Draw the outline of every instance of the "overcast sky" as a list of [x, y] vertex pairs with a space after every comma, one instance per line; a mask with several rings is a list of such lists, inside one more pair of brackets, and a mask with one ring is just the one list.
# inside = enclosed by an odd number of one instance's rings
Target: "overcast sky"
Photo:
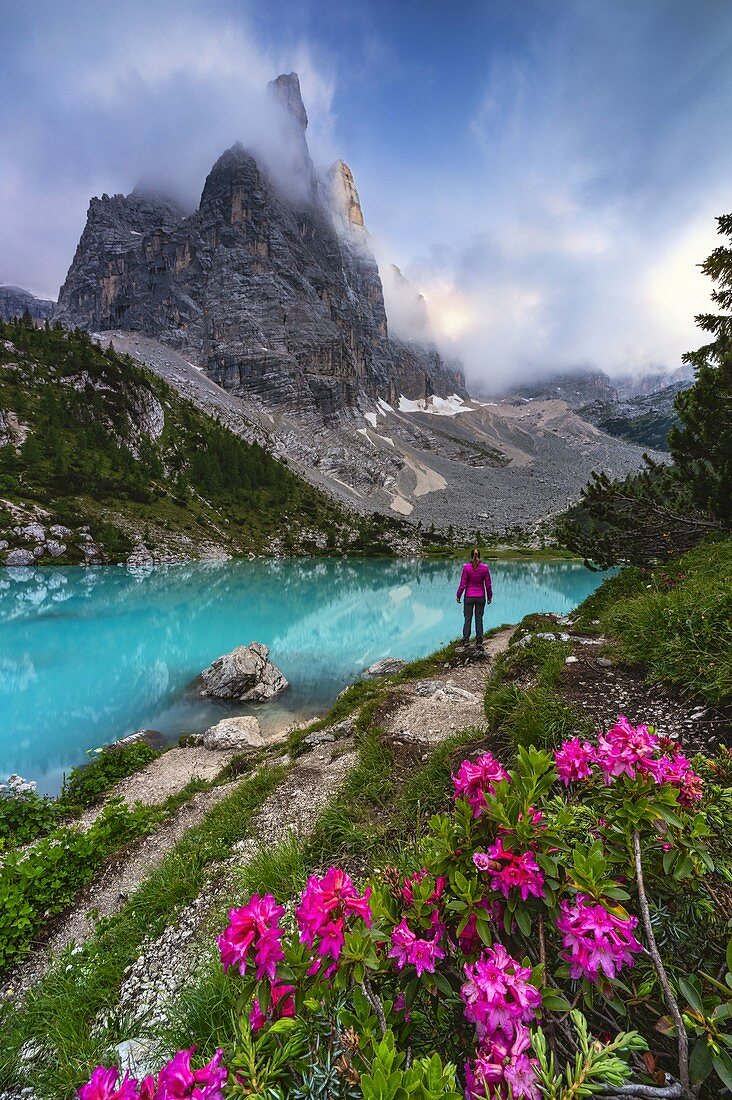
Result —
[[[206, 172], [220, 152], [235, 141], [263, 142], [268, 122], [261, 91], [277, 72], [298, 70], [310, 119], [309, 142], [318, 164], [342, 156], [352, 168], [380, 262], [394, 261], [426, 299], [434, 332], [444, 350], [462, 356], [473, 382], [590, 364], [612, 372], [678, 366], [681, 353], [700, 342], [692, 316], [707, 304], [709, 287], [695, 267], [716, 244], [715, 216], [732, 210], [732, 0], [386, 0], [144, 0], [0, 0], [4, 60], [0, 69], [0, 279], [55, 299], [80, 236], [90, 195], [130, 191], [141, 178], [167, 187], [195, 206]], [[399, 302], [391, 300], [392, 325], [400, 320]]]

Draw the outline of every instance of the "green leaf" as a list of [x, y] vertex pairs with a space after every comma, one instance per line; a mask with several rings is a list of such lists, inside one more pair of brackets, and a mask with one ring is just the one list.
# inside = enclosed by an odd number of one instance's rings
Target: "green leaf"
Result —
[[680, 829], [684, 829], [684, 825], [680, 818], [671, 810], [664, 806], [656, 806], [657, 812], [668, 824]]
[[696, 978], [693, 976], [688, 979], [684, 978], [679, 978], [678, 984], [681, 991], [689, 1004], [695, 1012], [704, 1015], [704, 1007], [700, 988], [697, 988], [699, 984]]
[[476, 921], [476, 929], [481, 940], [486, 946], [491, 947], [493, 943], [493, 938], [489, 922], [479, 916]]
[[712, 1058], [706, 1041], [706, 1037], [702, 1037], [696, 1041], [691, 1054], [689, 1065], [690, 1074], [692, 1082], [697, 1085], [704, 1081], [712, 1069]]
[[727, 944], [726, 951], [726, 964], [728, 972], [732, 973], [732, 939], [731, 937]]
[[448, 996], [452, 995], [453, 991], [447, 978], [442, 974], [436, 972], [434, 975], [434, 982], [438, 989], [444, 994]]
[[273, 1023], [269, 1028], [269, 1034], [273, 1034], [284, 1033], [300, 1026], [299, 1022], [297, 1019], [289, 1017], [283, 1017]]
[[713, 1066], [715, 1071], [728, 1089], [732, 1090], [732, 1057], [724, 1051], [720, 1051], [718, 1055], [712, 1059]]
[[664, 852], [663, 859], [663, 870], [666, 875], [670, 874], [674, 863], [675, 863], [678, 853], [676, 849], [671, 849]]
[[542, 991], [542, 1005], [546, 1010], [556, 1012], [569, 1012], [571, 1005], [567, 998], [559, 991], [554, 989], [546, 989]]
[[515, 911], [515, 917], [521, 931], [527, 938], [531, 932], [531, 920], [529, 912], [525, 909], [518, 907]]
[[674, 873], [673, 879], [680, 880], [689, 876], [693, 868], [693, 863], [691, 857], [685, 852], [678, 861]]

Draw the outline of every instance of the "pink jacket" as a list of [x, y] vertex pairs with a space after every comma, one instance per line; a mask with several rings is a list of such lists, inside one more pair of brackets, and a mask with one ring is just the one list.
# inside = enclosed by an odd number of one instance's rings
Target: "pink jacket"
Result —
[[460, 583], [456, 593], [459, 600], [464, 591], [467, 598], [486, 598], [490, 601], [492, 597], [492, 587], [490, 571], [487, 565], [480, 563], [476, 566], [470, 561], [463, 565]]

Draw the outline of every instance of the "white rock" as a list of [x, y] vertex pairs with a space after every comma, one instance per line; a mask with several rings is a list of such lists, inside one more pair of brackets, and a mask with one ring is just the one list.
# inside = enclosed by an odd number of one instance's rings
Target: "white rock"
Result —
[[205, 748], [212, 750], [239, 750], [261, 748], [265, 746], [265, 741], [261, 734], [258, 720], [252, 716], [238, 716], [224, 719], [207, 730], [203, 736], [203, 744]]
[[143, 1039], [128, 1039], [117, 1045], [117, 1051], [121, 1069], [140, 1079], [153, 1072], [158, 1068], [155, 1062], [153, 1049], [150, 1042]]
[[412, 689], [415, 694], [423, 697], [427, 697], [433, 695], [443, 687], [442, 682], [438, 680], [426, 680], [417, 682], [412, 685]]
[[336, 739], [334, 733], [325, 729], [323, 730], [314, 732], [303, 739], [303, 744], [314, 746], [321, 744], [334, 742]]
[[565, 663], [568, 664], [572, 663], [576, 663], [578, 662], [578, 658], [577, 657], [572, 655], [565, 658]]
[[8, 549], [9, 545], [8, 541], [0, 539], [0, 551], [2, 551]]
[[392, 657], [386, 657], [366, 669], [363, 674], [363, 678], [368, 679], [372, 679], [395, 674], [405, 667], [406, 663], [404, 660]]
[[65, 543], [50, 538], [46, 545], [46, 552], [52, 557], [59, 557], [65, 553], [67, 548]]
[[7, 555], [4, 563], [9, 566], [28, 566], [34, 563], [35, 559], [33, 553], [24, 549], [19, 548], [10, 551]]
[[269, 650], [267, 646], [254, 642], [247, 646], [240, 646], [216, 660], [201, 673], [204, 685], [201, 695], [219, 698], [258, 702], [267, 700], [278, 694], [288, 686], [288, 682], [280, 671], [269, 659]]
[[67, 539], [67, 540], [71, 538], [73, 534], [72, 530], [63, 525], [58, 524], [54, 524], [49, 527], [49, 531], [51, 535], [60, 540]]
[[478, 700], [478, 696], [474, 693], [462, 688], [461, 688], [452, 681], [447, 681], [445, 688], [445, 693], [449, 696], [455, 696], [472, 702]]
[[43, 542], [45, 539], [45, 529], [39, 524], [28, 524], [20, 529], [20, 534], [27, 538], [37, 542]]

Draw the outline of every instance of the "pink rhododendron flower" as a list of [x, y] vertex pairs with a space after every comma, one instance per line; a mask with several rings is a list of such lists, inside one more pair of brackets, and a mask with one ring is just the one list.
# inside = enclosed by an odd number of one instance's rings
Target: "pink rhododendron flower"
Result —
[[190, 1063], [195, 1046], [178, 1052], [159, 1072], [155, 1100], [223, 1100], [222, 1089], [229, 1072], [221, 1063], [223, 1052], [220, 1048], [208, 1064], [197, 1070], [192, 1069]]
[[250, 1014], [250, 1025], [255, 1032], [264, 1027], [266, 1023], [280, 1018], [293, 1017], [295, 1013], [295, 1007], [292, 995], [295, 991], [295, 987], [284, 983], [272, 984], [270, 991], [270, 998], [266, 1014], [262, 1012], [259, 1000], [255, 998]]
[[487, 1041], [477, 1052], [474, 1061], [465, 1063], [466, 1095], [467, 1100], [502, 1100], [510, 1096], [515, 1100], [540, 1100], [540, 1094], [536, 1078], [537, 1059], [530, 1059], [526, 1052], [530, 1045], [530, 1035], [526, 1028], [519, 1024], [512, 1042], [508, 1044], [500, 1035]]
[[595, 749], [590, 743], [578, 737], [564, 741], [559, 750], [554, 753], [558, 776], [568, 787], [571, 781], [578, 781], [590, 777], [592, 773], [591, 765], [595, 759]]
[[393, 1010], [396, 1012], [404, 1012], [404, 1022], [410, 1022], [412, 1018], [412, 1014], [407, 1009], [406, 999], [403, 993], [399, 993], [396, 997], [393, 1004]]
[[540, 991], [530, 984], [531, 970], [522, 966], [510, 956], [503, 945], [497, 943], [493, 948], [487, 949], [474, 964], [467, 964], [464, 969], [467, 980], [461, 988], [461, 995], [465, 1005], [465, 1017], [475, 1024], [478, 1037], [481, 1041], [487, 1036], [495, 1037], [497, 1032], [502, 1032], [505, 1039], [511, 1042], [519, 1024], [527, 1024], [532, 1020], [541, 1001]]
[[[406, 878], [402, 890], [402, 898], [405, 905], [410, 906], [414, 905], [414, 896], [413, 889], [414, 885], [422, 882], [428, 875], [427, 868], [423, 869]], [[441, 875], [435, 877], [435, 886], [426, 903], [433, 904], [440, 899], [444, 891], [447, 881], [445, 876]]]
[[433, 921], [435, 929], [432, 939], [420, 938], [408, 927], [405, 917], [394, 929], [391, 938], [391, 949], [388, 956], [396, 959], [397, 970], [402, 970], [406, 964], [410, 964], [415, 966], [418, 978], [425, 971], [434, 973], [437, 959], [444, 958], [444, 952], [440, 946], [443, 932], [442, 926], [438, 923]]
[[[372, 916], [369, 900], [372, 887], [367, 887], [365, 893], [359, 896], [350, 877], [342, 869], [331, 867], [321, 879], [312, 875], [302, 895], [301, 902], [296, 912], [301, 942], [315, 948], [322, 958], [331, 957], [333, 964], [328, 971], [335, 969], [345, 940], [346, 919], [350, 914], [363, 919], [367, 926], [371, 926]], [[318, 969], [320, 963], [315, 963], [312, 973]]]
[[601, 970], [610, 980], [625, 967], [634, 965], [633, 955], [642, 952], [644, 948], [633, 934], [638, 922], [636, 917], [621, 918], [611, 913], [602, 905], [590, 903], [584, 895], [578, 894], [574, 903], [564, 900], [561, 904], [562, 915], [557, 921], [565, 950], [562, 956], [570, 963], [570, 976], [575, 979], [584, 977], [593, 983], [597, 981]]
[[615, 725], [609, 731], [599, 736], [595, 759], [602, 773], [606, 784], [610, 784], [615, 779], [625, 774], [630, 778], [634, 778], [642, 762], [653, 756], [658, 744], [658, 738], [649, 732], [648, 727], [642, 724], [634, 728], [624, 715], [619, 715]]
[[544, 897], [544, 876], [531, 850], [518, 855], [505, 847], [501, 836], [488, 850], [487, 854], [493, 866], [489, 868], [491, 889], [502, 892], [507, 899], [511, 889], [517, 889], [524, 902], [530, 894], [536, 897]]
[[456, 775], [451, 776], [455, 788], [454, 795], [455, 800], [462, 798], [468, 801], [473, 811], [473, 817], [479, 817], [484, 807], [486, 794], [493, 794], [497, 783], [510, 778], [508, 773], [496, 759], [489, 752], [477, 758], [475, 762], [464, 760], [461, 764]]
[[483, 871], [487, 871], [497, 866], [486, 852], [475, 852], [473, 855], [472, 860], [477, 869]]
[[101, 1065], [95, 1068], [88, 1083], [79, 1088], [78, 1093], [80, 1100], [138, 1100], [138, 1081], [126, 1074], [118, 1089], [116, 1085], [120, 1070], [116, 1066], [107, 1068]]
[[692, 764], [679, 750], [672, 756], [663, 755], [656, 759], [643, 761], [642, 769], [653, 777], [658, 784], [668, 783], [678, 788], [679, 792], [679, 801], [682, 805], [690, 806], [703, 795], [703, 779], [693, 771]]
[[285, 912], [284, 907], [278, 905], [272, 895], [267, 894], [262, 897], [254, 893], [246, 905], [231, 910], [229, 915], [230, 923], [223, 935], [217, 939], [225, 972], [232, 965], [237, 965], [241, 974], [245, 973], [249, 950], [254, 945], [257, 980], [261, 980], [265, 977], [275, 978], [277, 963], [285, 957], [281, 943], [282, 933], [279, 927], [279, 919]]

